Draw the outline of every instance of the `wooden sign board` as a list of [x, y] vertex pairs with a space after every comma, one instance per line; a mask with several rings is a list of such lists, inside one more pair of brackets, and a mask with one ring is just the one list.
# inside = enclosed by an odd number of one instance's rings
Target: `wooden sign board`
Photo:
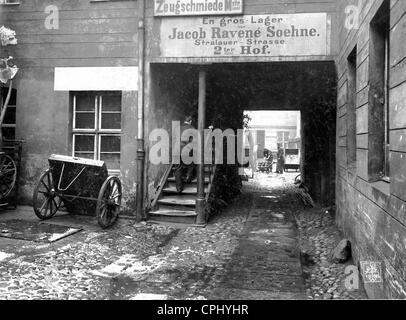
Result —
[[154, 0], [154, 16], [192, 16], [199, 15], [197, 16], [210, 15], [226, 15], [243, 14], [243, 0]]
[[202, 17], [176, 18], [166, 19], [161, 22], [160, 41], [161, 57], [180, 57], [184, 58], [205, 57], [254, 57], [305, 56], [328, 55], [330, 42], [329, 23], [326, 13], [307, 13], [305, 14], [253, 15], [245, 15], [237, 17]]

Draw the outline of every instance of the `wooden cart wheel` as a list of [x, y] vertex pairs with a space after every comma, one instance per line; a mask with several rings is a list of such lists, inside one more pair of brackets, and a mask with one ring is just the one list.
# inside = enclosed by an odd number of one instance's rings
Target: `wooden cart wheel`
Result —
[[15, 161], [9, 156], [4, 154], [0, 154], [0, 176], [1, 180], [0, 185], [0, 199], [7, 197], [10, 194], [14, 187], [16, 183], [17, 177], [17, 167]]
[[114, 176], [110, 176], [103, 184], [99, 193], [96, 210], [96, 217], [97, 215], [99, 225], [104, 229], [112, 225], [116, 220], [118, 216], [120, 210], [122, 195], [122, 186], [120, 181], [118, 177]]
[[36, 216], [42, 220], [46, 220], [52, 218], [60, 208], [62, 204], [62, 199], [56, 195], [55, 189], [51, 173], [49, 169], [42, 174], [34, 190], [33, 197], [33, 205]]

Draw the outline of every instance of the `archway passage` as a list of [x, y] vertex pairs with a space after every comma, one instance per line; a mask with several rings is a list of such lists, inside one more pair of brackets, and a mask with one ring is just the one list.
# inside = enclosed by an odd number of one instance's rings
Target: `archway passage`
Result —
[[278, 111], [296, 110], [301, 112], [301, 151], [303, 155], [301, 164], [302, 174], [302, 181], [308, 188], [314, 200], [327, 205], [333, 204], [335, 195], [335, 148], [336, 126], [336, 78], [334, 62], [294, 62], [290, 63], [269, 63], [211, 65], [208, 71], [207, 94], [207, 120], [212, 121], [214, 125], [223, 129], [236, 126], [236, 121], [240, 123], [245, 121], [243, 114], [246, 110]]
[[[222, 129], [242, 129], [245, 121], [244, 111], [263, 110], [267, 111], [278, 110], [282, 111], [293, 110], [301, 111], [301, 151], [303, 155], [301, 167], [302, 181], [307, 187], [315, 201], [327, 205], [334, 204], [335, 166], [336, 102], [336, 80], [334, 62], [285, 62], [283, 63], [238, 63], [201, 65], [173, 64], [152, 64], [151, 69], [151, 95], [147, 115], [147, 134], [158, 127], [171, 131], [172, 121], [181, 121], [185, 114], [194, 114], [196, 124], [198, 123], [199, 87], [202, 83], [201, 73], [203, 68], [205, 73], [205, 127], [212, 126]], [[164, 168], [150, 164], [148, 168], [148, 188], [151, 189], [157, 186], [164, 172]]]

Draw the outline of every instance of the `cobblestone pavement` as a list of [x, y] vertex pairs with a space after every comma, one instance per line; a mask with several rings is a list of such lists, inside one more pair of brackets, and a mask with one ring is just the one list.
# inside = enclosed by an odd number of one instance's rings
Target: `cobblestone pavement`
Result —
[[[213, 299], [292, 299], [307, 298], [300, 265], [298, 241], [293, 212], [298, 218], [297, 205], [285, 177], [263, 175], [256, 181], [247, 183], [242, 194], [221, 214], [212, 220], [206, 228], [180, 228], [172, 226], [137, 224], [132, 220], [120, 219], [112, 229], [102, 231], [92, 217], [55, 217], [49, 222], [73, 226], [82, 226], [84, 231], [51, 244], [41, 244], [25, 241], [0, 238], [0, 299]], [[301, 227], [307, 225], [304, 219]], [[317, 264], [310, 271], [316, 270]], [[0, 219], [5, 217], [0, 213]]]
[[304, 283], [300, 261], [300, 255], [294, 218], [289, 206], [290, 195], [285, 192], [285, 180], [273, 177], [267, 179], [268, 175], [258, 175], [258, 179], [245, 184], [245, 206], [249, 208], [249, 215], [232, 257], [226, 268], [226, 273], [222, 281], [213, 293], [213, 297], [217, 299], [253, 299], [257, 300], [294, 299], [305, 299]]
[[331, 252], [342, 239], [341, 235], [335, 224], [334, 213], [333, 209], [313, 208], [315, 209], [297, 211], [296, 216], [300, 237], [300, 242], [303, 260], [303, 270], [305, 278], [306, 294], [309, 299], [323, 300], [338, 300], [361, 299], [368, 299], [360, 279], [358, 290], [351, 290], [351, 287], [345, 285], [345, 279], [349, 276], [345, 274], [346, 267], [354, 264], [352, 259], [344, 264], [335, 263], [331, 261]]
[[132, 220], [119, 219], [114, 228], [104, 231], [88, 221], [95, 219], [87, 217], [73, 217], [60, 220], [56, 217], [48, 222], [74, 226], [79, 225], [83, 226], [84, 231], [52, 244], [41, 244], [25, 241], [0, 238], [0, 299], [136, 299], [140, 298], [169, 299], [207, 299], [211, 291], [222, 278], [225, 272], [225, 266], [229, 260], [238, 242], [238, 235], [242, 232], [248, 210], [235, 210], [232, 204], [229, 210], [215, 219], [205, 228], [189, 228], [179, 229], [171, 226], [136, 224]]

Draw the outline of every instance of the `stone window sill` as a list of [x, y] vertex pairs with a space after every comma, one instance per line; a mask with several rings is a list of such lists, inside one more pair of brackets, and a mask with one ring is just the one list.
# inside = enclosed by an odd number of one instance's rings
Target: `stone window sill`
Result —
[[382, 179], [381, 181], [373, 182], [370, 183], [372, 187], [384, 194], [388, 196], [390, 196], [390, 180], [388, 179]]

